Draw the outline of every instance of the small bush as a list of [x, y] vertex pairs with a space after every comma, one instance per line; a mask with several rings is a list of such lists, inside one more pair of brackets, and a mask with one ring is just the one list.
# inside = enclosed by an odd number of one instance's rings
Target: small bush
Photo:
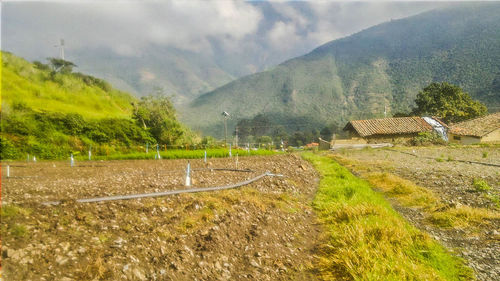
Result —
[[488, 184], [488, 183], [481, 179], [474, 179], [473, 181], [473, 185], [476, 191], [479, 192], [485, 192], [490, 190], [491, 188]]
[[12, 142], [7, 139], [3, 137], [0, 137], [0, 158], [3, 159], [16, 159], [20, 157], [21, 157], [21, 155], [17, 148], [12, 143]]
[[488, 152], [486, 151], [485, 150], [482, 154], [482, 158], [487, 158], [488, 156]]
[[437, 145], [443, 145], [447, 143], [441, 138], [442, 137], [435, 132], [428, 133], [430, 132], [421, 132], [423, 133], [419, 133], [416, 137], [414, 137], [410, 143], [415, 146]]

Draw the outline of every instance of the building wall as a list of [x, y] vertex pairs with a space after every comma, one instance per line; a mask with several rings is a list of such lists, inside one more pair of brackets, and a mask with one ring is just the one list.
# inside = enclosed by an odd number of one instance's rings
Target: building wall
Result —
[[337, 139], [333, 141], [333, 145], [344, 144], [365, 144], [368, 142], [362, 138], [357, 137], [359, 138], [343, 139]]
[[484, 138], [481, 139], [481, 143], [491, 143], [495, 142], [496, 143], [500, 143], [500, 128], [498, 128], [498, 129], [482, 137]]

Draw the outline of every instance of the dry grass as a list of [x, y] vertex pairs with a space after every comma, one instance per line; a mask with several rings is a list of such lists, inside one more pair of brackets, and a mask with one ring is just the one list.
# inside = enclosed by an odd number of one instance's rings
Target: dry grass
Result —
[[[312, 162], [322, 177], [319, 189], [313, 204], [318, 214], [320, 222], [326, 226], [330, 236], [329, 243], [321, 247], [319, 255], [318, 269], [322, 279], [327, 280], [469, 280], [473, 279], [472, 271], [464, 265], [462, 260], [451, 255], [441, 246], [426, 235], [410, 225], [396, 213], [380, 193], [374, 192], [368, 182], [354, 176], [346, 169], [330, 159], [309, 153], [304, 154], [304, 158]], [[418, 189], [413, 186], [407, 187], [405, 182], [400, 181], [392, 186], [386, 186], [388, 190], [407, 195]]]
[[[372, 172], [377, 165], [379, 171], [384, 169], [377, 163], [366, 161], [358, 161], [336, 155], [331, 157], [353, 171], [368, 181], [373, 187], [381, 192], [386, 196], [394, 199], [403, 206], [410, 207], [419, 207], [426, 211], [427, 217], [426, 221], [436, 226], [444, 228], [469, 228], [470, 231], [475, 231], [482, 226], [489, 224], [489, 220], [500, 218], [500, 214], [492, 210], [481, 208], [477, 208], [466, 206], [450, 206], [442, 202], [434, 192], [427, 188], [417, 185], [410, 181], [388, 172]], [[489, 186], [483, 181], [474, 181], [475, 190], [483, 192], [488, 190]]]
[[477, 228], [489, 224], [489, 220], [500, 219], [500, 214], [497, 212], [482, 208], [474, 208], [467, 206], [458, 206], [460, 207], [450, 208], [443, 211], [436, 211], [431, 213], [428, 219], [431, 223], [437, 226], [447, 228]]
[[371, 173], [363, 175], [367, 180], [371, 184], [389, 197], [397, 198], [400, 203], [405, 206], [420, 207], [427, 209], [436, 208], [439, 203], [438, 197], [430, 190], [416, 185], [412, 182], [390, 173]]

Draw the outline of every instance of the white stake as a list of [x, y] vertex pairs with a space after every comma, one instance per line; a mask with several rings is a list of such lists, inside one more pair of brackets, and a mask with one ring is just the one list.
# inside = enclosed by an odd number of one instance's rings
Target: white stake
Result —
[[230, 143], [229, 146], [229, 157], [232, 157], [232, 148]]
[[236, 169], [238, 169], [238, 152], [236, 155]]
[[147, 142], [146, 147], [146, 155], [148, 152], [148, 146], [149, 144]]
[[74, 165], [74, 159], [73, 154], [71, 154], [70, 159], [70, 166], [73, 167]]
[[88, 159], [90, 162], [91, 158], [91, 148], [90, 146], [88, 153]]
[[205, 149], [204, 154], [204, 162], [206, 165], [207, 161], [207, 153]]
[[31, 161], [30, 160], [30, 157], [28, 153], [27, 155], [27, 162]]
[[190, 166], [190, 162], [188, 161], [186, 172], [186, 175], [185, 186], [191, 186], [191, 178], [190, 173], [191, 171]]
[[33, 156], [33, 162], [36, 163], [37, 161], [35, 156]]
[[10, 167], [8, 164], [6, 168], [7, 169], [6, 173], [7, 171], [7, 178], [11, 177], [10, 176]]

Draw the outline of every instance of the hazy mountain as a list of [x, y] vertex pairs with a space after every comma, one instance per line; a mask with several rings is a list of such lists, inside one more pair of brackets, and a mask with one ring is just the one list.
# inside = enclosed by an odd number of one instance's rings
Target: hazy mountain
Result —
[[232, 74], [228, 73], [215, 63], [213, 59], [198, 53], [159, 46], [150, 46], [139, 55], [126, 57], [118, 55], [106, 49], [79, 50], [75, 55], [75, 62], [83, 72], [91, 73], [107, 80], [117, 87], [134, 93], [138, 95], [144, 95], [160, 91], [169, 95], [173, 95], [176, 102], [180, 103], [191, 100], [199, 95], [231, 81], [235, 78]]
[[475, 98], [487, 104], [491, 110], [496, 110], [500, 104], [500, 3], [482, 3], [461, 5], [435, 10], [399, 20], [393, 20], [370, 28], [350, 36], [324, 44], [306, 55], [285, 62], [267, 71], [243, 77], [199, 97], [182, 110], [182, 117], [193, 129], [220, 135], [221, 113], [224, 109], [232, 114], [230, 124], [234, 124], [238, 119], [251, 117], [262, 112], [284, 122], [301, 118], [316, 124], [334, 122], [342, 123], [349, 119], [382, 116], [386, 105], [389, 113], [409, 110], [418, 91], [433, 81], [446, 81], [461, 86]]
[[353, 33], [378, 23], [415, 14], [444, 4], [425, 2], [350, 3], [346, 2], [310, 2], [302, 1], [280, 2], [254, 1], [195, 1], [171, 0], [167, 1], [20, 1], [9, 1], [2, 3], [1, 16], [1, 50], [12, 52], [29, 60], [45, 62], [47, 57], [59, 56], [58, 44], [61, 37], [65, 39], [65, 58], [77, 64], [79, 70], [110, 81], [117, 88], [140, 95], [161, 91], [174, 96], [178, 103], [185, 102], [225, 84], [236, 78], [267, 69], [290, 58], [304, 54], [321, 44]]

